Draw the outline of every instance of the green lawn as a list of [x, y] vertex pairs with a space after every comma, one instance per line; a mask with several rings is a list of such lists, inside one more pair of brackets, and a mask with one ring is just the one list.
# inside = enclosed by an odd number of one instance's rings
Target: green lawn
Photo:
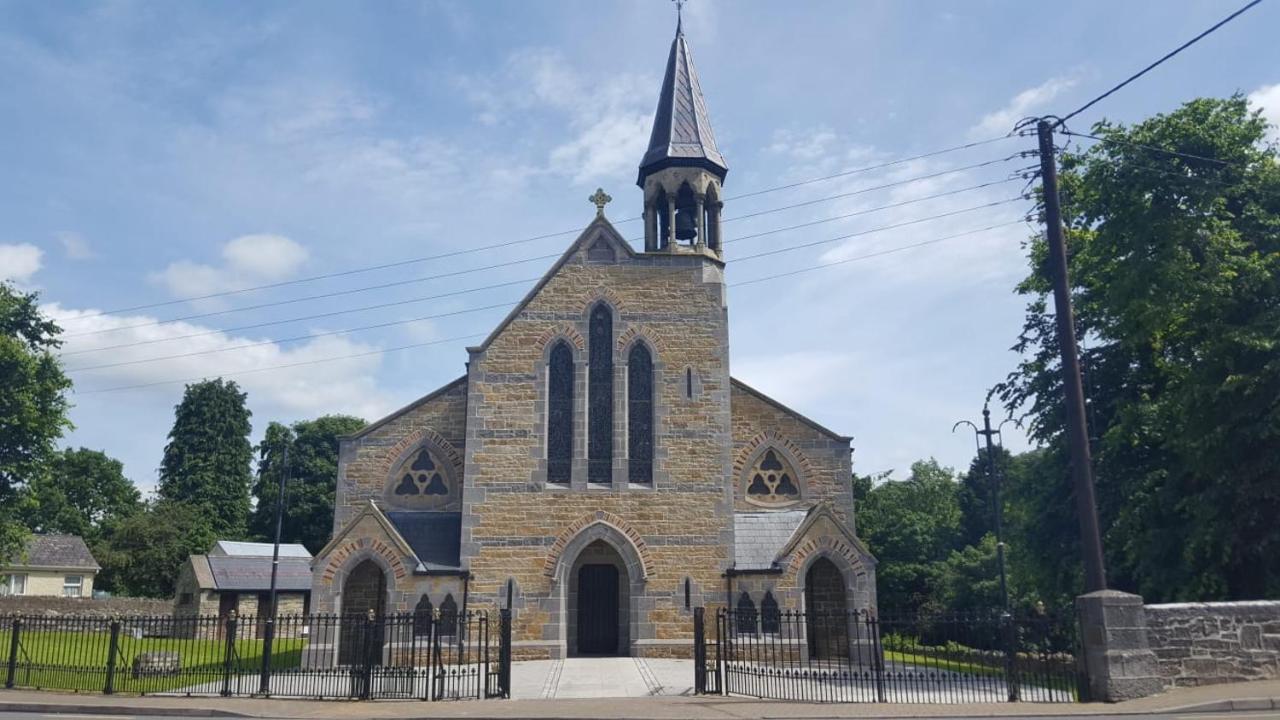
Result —
[[[118, 693], [150, 693], [221, 680], [224, 670], [226, 643], [220, 640], [137, 637], [121, 632], [116, 658], [114, 686]], [[15, 687], [99, 692], [103, 690], [107, 676], [110, 635], [105, 632], [48, 632], [23, 629], [21, 633]], [[133, 659], [141, 652], [167, 651], [180, 653], [180, 675], [132, 678]], [[257, 672], [261, 668], [263, 642], [259, 640], [237, 640], [234, 644], [233, 674]], [[281, 638], [274, 642], [271, 667], [278, 670], [298, 668], [306, 639]], [[0, 631], [0, 651], [7, 657], [11, 641], [11, 631], [6, 627]], [[0, 664], [0, 675], [7, 670]]]

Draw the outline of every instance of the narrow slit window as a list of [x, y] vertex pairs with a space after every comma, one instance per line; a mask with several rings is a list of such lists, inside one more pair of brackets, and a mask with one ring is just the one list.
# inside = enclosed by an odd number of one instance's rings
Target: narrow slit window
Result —
[[685, 384], [686, 396], [688, 399], [692, 399], [694, 394], [693, 383], [693, 373], [691, 368], [686, 368], [685, 377]]

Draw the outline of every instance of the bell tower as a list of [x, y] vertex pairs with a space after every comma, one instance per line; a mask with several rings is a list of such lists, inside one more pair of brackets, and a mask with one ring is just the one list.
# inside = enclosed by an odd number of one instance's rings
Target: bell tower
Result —
[[644, 197], [645, 252], [698, 253], [722, 259], [720, 224], [722, 185], [727, 172], [725, 160], [717, 148], [706, 105], [680, 21], [678, 21], [655, 114], [649, 146], [640, 164], [637, 184], [642, 188]]

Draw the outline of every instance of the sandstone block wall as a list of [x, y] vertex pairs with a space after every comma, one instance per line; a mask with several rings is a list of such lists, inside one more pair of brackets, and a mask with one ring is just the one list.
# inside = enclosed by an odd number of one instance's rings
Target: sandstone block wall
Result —
[[105, 598], [72, 598], [56, 597], [0, 596], [0, 616], [15, 615], [35, 615], [51, 617], [92, 617], [109, 618], [117, 615], [126, 616], [156, 616], [169, 614], [172, 609], [172, 601], [165, 599], [119, 597]]
[[1245, 601], [1240, 602], [1185, 603], [1149, 605], [1145, 606], [1149, 641], [1158, 661], [1160, 674], [1167, 686], [1194, 686], [1280, 677], [1280, 601]]

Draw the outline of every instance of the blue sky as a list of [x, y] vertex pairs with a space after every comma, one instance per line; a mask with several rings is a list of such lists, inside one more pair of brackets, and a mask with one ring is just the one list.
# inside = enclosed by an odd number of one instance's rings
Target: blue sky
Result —
[[[152, 487], [182, 383], [106, 392], [112, 388], [228, 374], [248, 390], [256, 438], [270, 420], [291, 421], [339, 411], [375, 419], [463, 373], [465, 336], [487, 333], [550, 259], [444, 278], [435, 275], [558, 253], [594, 215], [586, 197], [599, 185], [615, 198], [607, 212], [627, 238], [639, 234], [640, 193], [634, 183], [674, 26], [674, 9], [660, 0], [511, 2], [260, 3], [0, 2], [0, 159], [0, 274], [34, 290], [67, 331], [65, 362], [76, 384], [70, 444], [106, 450], [144, 489]], [[1010, 370], [1024, 303], [1011, 289], [1024, 272], [1025, 201], [968, 210], [1017, 195], [1023, 182], [994, 184], [1031, 159], [962, 169], [1033, 147], [1029, 139], [1013, 139], [843, 178], [726, 202], [726, 219], [941, 172], [935, 178], [725, 223], [726, 239], [822, 220], [809, 227], [743, 239], [725, 248], [728, 260], [950, 212], [959, 214], [728, 265], [730, 283], [857, 257], [1004, 222], [999, 229], [730, 290], [732, 373], [854, 439], [857, 471], [905, 470], [913, 459], [931, 456], [960, 467], [972, 454], [972, 436], [950, 434], [953, 421], [977, 416], [985, 391]], [[1023, 115], [1066, 112], [1224, 16], [1236, 2], [778, 2], [691, 0], [684, 23], [721, 147], [731, 167], [725, 194], [734, 196], [1003, 134]], [[1269, 2], [1072, 122], [1079, 131], [1102, 117], [1130, 122], [1201, 95], [1249, 94], [1280, 121], [1280, 6]], [[207, 300], [184, 298], [556, 233], [560, 235], [496, 250]], [[298, 318], [506, 283], [505, 287], [308, 320]], [[248, 306], [399, 281], [400, 286], [256, 309]], [[883, 210], [875, 208], [951, 191], [955, 194]], [[178, 300], [173, 304], [107, 315], [98, 312]], [[383, 322], [386, 328], [346, 333], [336, 331]]]

